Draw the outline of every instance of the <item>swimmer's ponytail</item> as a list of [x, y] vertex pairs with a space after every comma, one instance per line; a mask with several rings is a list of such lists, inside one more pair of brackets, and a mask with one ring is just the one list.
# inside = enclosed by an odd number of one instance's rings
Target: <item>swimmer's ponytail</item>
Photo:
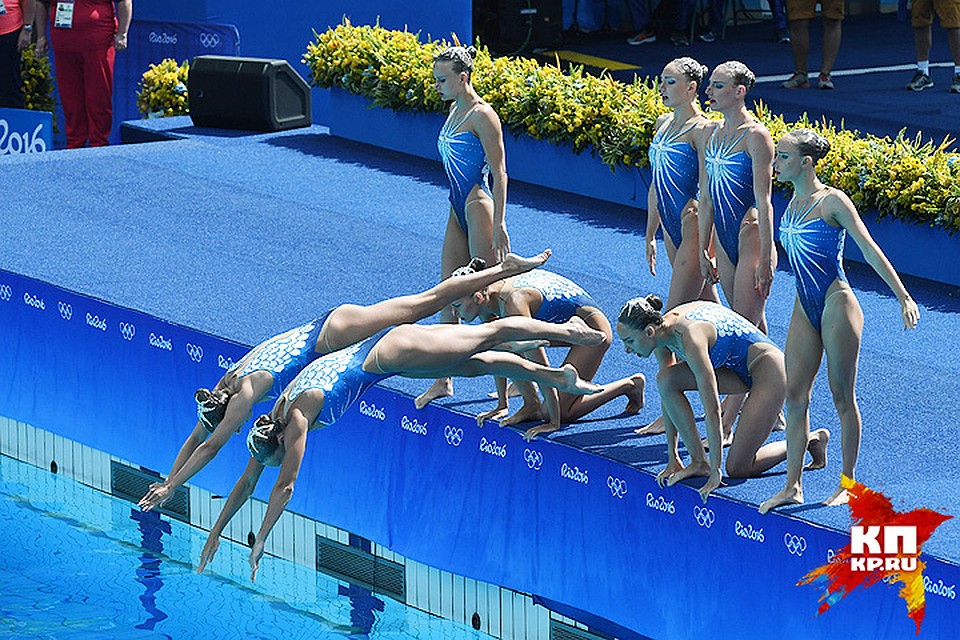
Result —
[[450, 277], [469, 275], [480, 271], [486, 268], [486, 262], [483, 258], [477, 257], [473, 257], [467, 265], [462, 266], [452, 272]]
[[474, 67], [474, 60], [478, 50], [474, 47], [452, 46], [446, 49], [434, 57], [434, 63], [441, 62], [448, 62], [452, 63], [454, 73], [466, 72], [470, 77]]
[[216, 428], [223, 419], [230, 396], [226, 391], [220, 390], [210, 390], [202, 387], [195, 392], [195, 400], [197, 404], [197, 412], [198, 420], [209, 433], [213, 433]]
[[630, 328], [641, 331], [651, 324], [658, 326], [663, 323], [663, 317], [661, 311], [663, 307], [663, 302], [658, 296], [651, 294], [643, 298], [639, 297], [629, 300], [622, 308], [618, 317], [619, 322]]
[[275, 455], [280, 445], [279, 436], [284, 430], [285, 422], [280, 419], [273, 419], [269, 414], [263, 414], [257, 418], [247, 437], [247, 445], [251, 456], [261, 464], [268, 466], [275, 466], [279, 463], [274, 460]]

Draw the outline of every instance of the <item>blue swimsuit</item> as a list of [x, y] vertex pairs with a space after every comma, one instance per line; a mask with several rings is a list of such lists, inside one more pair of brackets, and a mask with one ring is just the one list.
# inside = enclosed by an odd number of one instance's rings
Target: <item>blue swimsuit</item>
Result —
[[315, 389], [323, 390], [324, 396], [323, 407], [316, 421], [322, 427], [328, 426], [336, 422], [362, 395], [365, 391], [380, 381], [396, 374], [392, 373], [371, 373], [364, 371], [362, 367], [365, 359], [390, 327], [359, 343], [323, 356], [310, 363], [290, 384], [284, 392], [287, 399], [287, 411], [301, 393]]
[[[727, 368], [734, 372], [748, 387], [752, 387], [752, 378], [749, 372], [748, 359], [749, 347], [754, 344], [764, 343], [773, 344], [771, 340], [751, 323], [735, 312], [719, 304], [704, 302], [685, 314], [686, 319], [710, 322], [716, 329], [717, 339], [709, 351], [710, 362], [715, 369]], [[686, 360], [685, 355], [680, 347], [667, 347], [681, 359]]]
[[316, 350], [316, 344], [325, 321], [333, 310], [333, 308], [307, 324], [270, 339], [257, 348], [250, 359], [239, 368], [240, 362], [231, 370], [236, 372], [237, 377], [242, 377], [258, 371], [267, 371], [273, 375], [273, 384], [264, 399], [277, 399], [286, 387], [304, 367], [321, 356], [322, 354]]
[[806, 219], [812, 210], [823, 200], [823, 196], [805, 207], [796, 206], [796, 198], [790, 202], [782, 217], [779, 235], [781, 243], [786, 250], [789, 262], [796, 277], [796, 284], [800, 303], [813, 327], [819, 332], [828, 289], [836, 279], [847, 282], [842, 263], [842, 258], [846, 232], [844, 228], [831, 226], [819, 217]]
[[717, 237], [728, 258], [735, 266], [738, 261], [738, 245], [740, 228], [748, 210], [755, 205], [753, 182], [752, 160], [745, 151], [732, 152], [746, 134], [746, 131], [728, 140], [727, 136], [717, 139], [717, 133], [721, 128], [716, 128], [705, 149], [705, 167], [714, 208], [714, 221]]
[[698, 161], [697, 152], [690, 143], [678, 139], [694, 128], [692, 124], [678, 129], [671, 127], [662, 127], [654, 135], [648, 153], [652, 174], [652, 181], [657, 197], [660, 219], [665, 231], [673, 242], [678, 248], [682, 239], [682, 214], [685, 206], [690, 200], [698, 198]]
[[437, 143], [439, 153], [450, 183], [450, 192], [449, 199], [460, 226], [464, 233], [468, 232], [466, 216], [466, 202], [474, 186], [479, 185], [489, 196], [491, 192], [488, 184], [489, 168], [482, 145], [478, 137], [470, 131], [457, 131], [474, 112], [472, 108], [463, 118], [455, 122], [450, 116], [440, 130]]
[[514, 289], [529, 288], [535, 289], [541, 293], [543, 300], [539, 308], [533, 317], [546, 322], [555, 323], [565, 323], [576, 313], [579, 308], [585, 306], [598, 307], [592, 298], [578, 285], [566, 278], [546, 270], [536, 269], [516, 277], [511, 284]]

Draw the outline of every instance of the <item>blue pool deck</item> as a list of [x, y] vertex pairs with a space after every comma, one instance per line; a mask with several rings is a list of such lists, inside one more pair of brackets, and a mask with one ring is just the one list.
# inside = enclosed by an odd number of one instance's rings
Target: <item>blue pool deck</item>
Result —
[[[0, 269], [169, 324], [169, 331], [194, 331], [223, 340], [236, 353], [341, 302], [368, 303], [432, 286], [436, 282], [447, 207], [445, 179], [437, 163], [338, 139], [322, 127], [260, 135], [183, 127], [181, 140], [0, 159], [5, 230]], [[951, 350], [960, 306], [957, 288], [908, 277], [906, 284], [922, 309], [919, 331], [902, 332], [897, 302], [878, 278], [859, 264], [847, 268], [866, 315], [858, 389], [865, 427], [857, 479], [891, 496], [898, 508], [926, 507], [960, 515], [956, 484], [960, 455], [953, 443], [956, 433], [955, 402], [960, 396], [960, 363]], [[580, 283], [612, 318], [628, 297], [667, 290], [669, 269], [650, 277], [643, 260], [644, 211], [512, 182], [507, 221], [515, 252], [530, 255], [550, 246], [554, 252], [548, 267]], [[665, 464], [665, 444], [662, 436], [636, 437], [631, 430], [659, 415], [659, 398], [649, 389], [646, 408], [636, 417], [622, 417], [622, 399], [548, 438], [554, 443], [650, 477]], [[813, 389], [812, 424], [833, 431], [828, 469], [804, 476], [808, 505], [789, 508], [761, 522], [801, 522], [830, 531], [848, 531], [848, 510], [819, 506], [839, 479], [839, 441], [836, 417], [823, 371]], [[727, 502], [750, 509], [783, 486], [782, 466], [758, 479], [730, 482], [718, 492]], [[189, 409], [177, 398], [170, 415], [183, 411], [179, 424], [170, 426], [147, 459], [127, 459], [164, 474], [190, 425]], [[793, 277], [780, 269], [766, 310], [772, 338], [782, 346], [793, 301]], [[447, 411], [472, 415], [489, 407], [490, 380], [457, 380], [455, 397], [437, 403]], [[626, 355], [617, 341], [609, 352], [595, 380], [602, 382], [641, 372], [653, 381], [656, 364]], [[954, 572], [960, 557], [960, 523], [954, 518], [939, 529], [924, 549]], [[422, 390], [426, 382], [393, 378], [382, 385], [405, 402]], [[209, 477], [199, 474], [194, 483], [215, 495], [229, 491], [228, 475]], [[488, 490], [506, 493], [525, 489], [512, 475]], [[491, 424], [482, 432], [488, 440], [507, 438]], [[23, 351], [5, 355], [11, 363], [32, 357]], [[241, 443], [234, 442], [231, 463], [243, 458]], [[815, 610], [814, 592], [796, 602]], [[538, 505], [543, 520], [550, 519], [551, 505]], [[953, 599], [946, 602], [949, 617], [958, 615]], [[122, 399], [137, 390], [116, 389]], [[536, 544], [531, 540], [515, 540], [510, 545]]]

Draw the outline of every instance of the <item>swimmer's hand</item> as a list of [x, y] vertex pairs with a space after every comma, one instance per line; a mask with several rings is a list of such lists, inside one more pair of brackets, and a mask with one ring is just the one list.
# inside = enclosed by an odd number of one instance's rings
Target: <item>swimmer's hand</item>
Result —
[[709, 255], [708, 251], [704, 249], [699, 258], [701, 274], [705, 281], [709, 284], [715, 284], [719, 281], [719, 277], [715, 259]]
[[204, 570], [207, 564], [213, 560], [219, 548], [219, 533], [211, 532], [209, 535], [202, 551], [200, 561], [197, 568], [197, 573], [201, 574]]
[[652, 276], [656, 276], [657, 251], [655, 238], [653, 239], [648, 239], [646, 243], [646, 257], [650, 273]]
[[252, 547], [249, 559], [249, 563], [251, 567], [251, 582], [255, 581], [260, 561], [264, 554], [264, 542], [258, 538]]
[[901, 302], [901, 312], [904, 325], [904, 329], [915, 329], [919, 320], [919, 308], [915, 301], [908, 294]]
[[510, 253], [510, 239], [505, 224], [501, 223], [500, 225], [495, 225], [493, 232], [493, 249], [498, 261], [498, 262], [503, 261], [506, 256]]
[[138, 507], [145, 511], [149, 511], [152, 509], [162, 507], [170, 498], [172, 493], [171, 489], [166, 483], [158, 482], [154, 482], [150, 486], [148, 491], [141, 499], [138, 503]]

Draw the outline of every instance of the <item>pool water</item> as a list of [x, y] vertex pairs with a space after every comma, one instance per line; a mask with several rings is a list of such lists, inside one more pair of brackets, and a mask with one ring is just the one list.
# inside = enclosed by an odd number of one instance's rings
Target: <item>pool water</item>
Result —
[[471, 628], [412, 609], [390, 599], [281, 559], [266, 558], [255, 584], [249, 581], [248, 549], [222, 539], [218, 555], [203, 576], [193, 570], [207, 536], [204, 531], [139, 510], [134, 505], [48, 471], [0, 455], [0, 638], [73, 639], [181, 638], [226, 639], [368, 638], [376, 640], [415, 638], [427, 640], [490, 638]]

